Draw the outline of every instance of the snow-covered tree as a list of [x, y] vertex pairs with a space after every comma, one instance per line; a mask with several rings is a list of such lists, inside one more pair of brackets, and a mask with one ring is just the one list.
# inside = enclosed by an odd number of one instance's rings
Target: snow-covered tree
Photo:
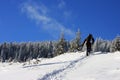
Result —
[[70, 51], [74, 52], [75, 51], [80, 51], [81, 49], [81, 45], [80, 47], [81, 43], [81, 38], [80, 31], [79, 28], [77, 33], [76, 31], [76, 37], [72, 42], [71, 40], [70, 47]]
[[6, 59], [7, 61], [8, 57], [8, 46], [6, 42], [4, 43], [3, 43], [1, 51], [1, 61], [4, 62], [5, 62]]
[[67, 43], [67, 42], [64, 37], [64, 33], [62, 33], [60, 39], [57, 44], [56, 47], [56, 55], [59, 55], [64, 53], [68, 50]]
[[120, 51], [120, 36], [117, 36], [112, 42], [110, 50], [112, 52], [116, 51]]
[[93, 51], [95, 52], [99, 51], [104, 52], [110, 52], [110, 48], [111, 42], [107, 40], [104, 40], [100, 38], [96, 39], [96, 40], [93, 46]]

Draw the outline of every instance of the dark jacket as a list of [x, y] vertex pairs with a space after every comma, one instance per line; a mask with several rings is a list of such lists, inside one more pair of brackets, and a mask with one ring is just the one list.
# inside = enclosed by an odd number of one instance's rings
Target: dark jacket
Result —
[[83, 46], [86, 42], [86, 45], [87, 49], [91, 49], [91, 45], [94, 44], [94, 39], [92, 35], [93, 34], [89, 34], [89, 35], [84, 41], [82, 45]]

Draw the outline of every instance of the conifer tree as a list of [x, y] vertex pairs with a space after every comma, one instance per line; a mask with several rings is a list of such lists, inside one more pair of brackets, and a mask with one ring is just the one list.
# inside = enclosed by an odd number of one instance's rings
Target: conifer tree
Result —
[[76, 37], [70, 44], [70, 51], [74, 51], [72, 52], [76, 51], [80, 51], [81, 50], [81, 46], [79, 45], [81, 45], [81, 41], [80, 30], [78, 28], [78, 31], [76, 33]]
[[64, 37], [64, 33], [61, 33], [61, 36], [59, 41], [56, 46], [56, 55], [59, 55], [64, 53], [68, 50], [67, 46], [67, 42]]
[[112, 42], [110, 51], [112, 52], [116, 51], [120, 51], [120, 36], [117, 36]]

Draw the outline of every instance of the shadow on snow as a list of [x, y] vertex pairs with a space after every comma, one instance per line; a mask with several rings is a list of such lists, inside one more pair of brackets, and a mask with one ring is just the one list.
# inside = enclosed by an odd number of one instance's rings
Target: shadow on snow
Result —
[[[70, 64], [63, 68], [56, 70], [55, 70], [52, 72], [45, 75], [40, 79], [37, 80], [49, 80], [53, 77], [51, 76], [54, 76], [68, 69], [70, 69], [74, 67], [76, 63], [84, 59], [85, 58], [87, 57], [85, 56], [81, 58], [73, 61], [69, 61], [70, 63]], [[65, 62], [64, 61], [64, 63], [65, 63]]]

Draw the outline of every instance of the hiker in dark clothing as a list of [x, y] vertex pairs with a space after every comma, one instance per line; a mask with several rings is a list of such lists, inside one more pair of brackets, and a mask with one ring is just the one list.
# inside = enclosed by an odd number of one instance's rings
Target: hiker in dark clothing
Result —
[[93, 34], [89, 34], [88, 36], [84, 41], [82, 45], [83, 47], [85, 43], [87, 48], [86, 56], [90, 56], [89, 55], [92, 49], [91, 48], [91, 47], [94, 43], [94, 39], [92, 35]]

